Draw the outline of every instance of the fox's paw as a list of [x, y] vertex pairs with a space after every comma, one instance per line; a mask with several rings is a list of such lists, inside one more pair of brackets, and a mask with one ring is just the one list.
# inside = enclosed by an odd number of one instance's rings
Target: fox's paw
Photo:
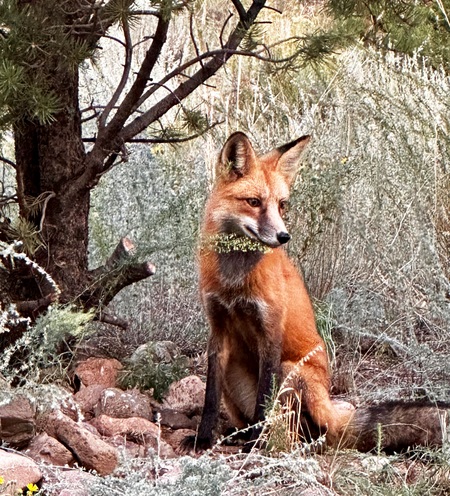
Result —
[[188, 436], [183, 439], [177, 451], [181, 454], [187, 454], [195, 452], [201, 452], [205, 451], [210, 448], [211, 448], [212, 444], [212, 438], [200, 438], [194, 435]]
[[265, 440], [261, 439], [262, 427], [253, 427], [251, 430], [250, 440], [245, 443], [242, 449], [243, 453], [250, 453], [254, 449], [261, 449], [265, 448], [266, 444]]

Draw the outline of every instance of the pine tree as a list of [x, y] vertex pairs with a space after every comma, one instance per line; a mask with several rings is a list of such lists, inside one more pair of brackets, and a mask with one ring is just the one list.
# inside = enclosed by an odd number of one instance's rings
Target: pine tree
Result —
[[[149, 136], [142, 134], [215, 74], [239, 48], [251, 29], [265, 4], [265, 0], [253, 0], [248, 9], [238, 0], [230, 0], [230, 13], [220, 33], [208, 43], [200, 44], [191, 29], [191, 40], [180, 40], [180, 44], [193, 43], [195, 55], [180, 62], [178, 66], [159, 80], [153, 80], [156, 67], [167, 41], [168, 33], [176, 13], [190, 10], [192, 19], [200, 2], [185, 0], [148, 0], [146, 11], [139, 8], [142, 3], [130, 0], [3, 0], [0, 4], [0, 130], [13, 130], [15, 159], [0, 158], [16, 173], [17, 193], [9, 196], [3, 191], [0, 201], [0, 304], [14, 303], [21, 314], [35, 317], [56, 299], [60, 302], [76, 302], [85, 309], [103, 307], [124, 287], [152, 275], [154, 268], [149, 262], [133, 262], [131, 240], [123, 239], [104, 266], [89, 271], [87, 250], [90, 195], [102, 175], [122, 159], [126, 144], [136, 140], [156, 142], [176, 142], [193, 136], [172, 135], [167, 129]], [[107, 104], [93, 110], [96, 121], [95, 134], [87, 139], [82, 132], [84, 118], [79, 101], [79, 65], [97, 53], [113, 26], [119, 26], [124, 50], [123, 73]], [[23, 241], [22, 247], [56, 282], [59, 292], [31, 266], [8, 254], [6, 246], [19, 238]], [[186, 128], [195, 135], [205, 132], [211, 124], [201, 115], [182, 106]], [[154, 18], [154, 31], [138, 44], [132, 42], [133, 27], [143, 15]], [[131, 62], [136, 46], [146, 46], [145, 55], [137, 73], [133, 73]], [[14, 202], [18, 203], [19, 221], [12, 225], [6, 207]], [[156, 93], [159, 89], [172, 83], [173, 90]], [[156, 103], [147, 103], [157, 94], [159, 98]], [[97, 315], [106, 319], [103, 309]]]
[[341, 0], [327, 0], [326, 5], [327, 10], [336, 21], [335, 29], [346, 33], [347, 39], [351, 38], [373, 46], [382, 51], [394, 51], [410, 55], [415, 54], [423, 57], [436, 67], [441, 66], [447, 67], [450, 63], [450, 1], [446, 0], [429, 1], [425, 0], [353, 0], [349, 1]]

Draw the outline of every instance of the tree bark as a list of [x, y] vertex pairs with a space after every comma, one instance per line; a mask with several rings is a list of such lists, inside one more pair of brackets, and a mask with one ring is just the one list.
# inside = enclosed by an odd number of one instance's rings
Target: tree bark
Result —
[[[52, 89], [59, 97], [62, 110], [55, 115], [51, 123], [43, 125], [35, 120], [27, 119], [18, 123], [14, 129], [19, 208], [21, 216], [34, 225], [39, 232], [44, 244], [36, 253], [36, 260], [55, 280], [60, 288], [62, 301], [70, 301], [81, 291], [86, 282], [87, 262], [88, 220], [90, 201], [90, 190], [78, 188], [75, 179], [82, 169], [85, 156], [81, 135], [81, 116], [78, 104], [78, 71], [58, 69], [52, 74], [50, 80], [54, 82]], [[46, 197], [51, 197], [46, 204]]]

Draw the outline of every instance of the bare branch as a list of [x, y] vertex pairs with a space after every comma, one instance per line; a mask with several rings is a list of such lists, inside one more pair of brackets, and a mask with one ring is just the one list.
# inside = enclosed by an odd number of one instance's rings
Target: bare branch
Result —
[[133, 14], [138, 15], [147, 15], [151, 16], [160, 17], [160, 12], [157, 10], [135, 10], [134, 9]]
[[223, 41], [223, 36], [227, 25], [233, 16], [233, 15], [231, 12], [223, 24], [221, 30], [219, 37], [220, 43], [221, 48], [224, 48], [225, 44]]
[[[217, 55], [210, 55], [214, 52], [209, 52], [210, 60], [205, 64], [189, 79], [181, 84], [172, 92], [160, 101], [148, 111], [135, 119], [129, 124], [122, 129], [118, 136], [121, 142], [126, 142], [141, 132], [149, 125], [154, 122], [185, 98], [220, 69], [234, 53], [238, 53], [237, 48], [244, 37], [248, 29], [255, 20], [258, 14], [264, 6], [266, 0], [254, 0], [246, 15], [246, 23], [240, 21], [230, 35], [224, 49], [216, 51]], [[185, 71], [180, 66], [177, 73]], [[204, 56], [196, 57], [197, 61]], [[188, 66], [192, 65], [192, 61], [189, 61]], [[254, 56], [253, 52], [249, 52]]]
[[[218, 125], [223, 124], [224, 121], [220, 121], [212, 124], [208, 126], [205, 130], [200, 133], [198, 133], [184, 137], [170, 138], [157, 137], [153, 138], [133, 138], [127, 141], [127, 143], [137, 143], [160, 144], [174, 144], [186, 142], [197, 138], [201, 136], [213, 128]], [[97, 138], [93, 137], [91, 138], [83, 138], [83, 142], [95, 142]], [[117, 154], [115, 154], [113, 159], [117, 158]]]
[[[200, 52], [198, 47], [197, 44], [194, 33], [193, 18], [193, 14], [191, 13], [189, 20], [190, 34], [191, 40], [194, 47], [195, 52], [198, 58], [200, 56]], [[200, 62], [201, 64], [203, 63], [201, 62]]]
[[[147, 82], [159, 56], [166, 39], [170, 20], [166, 18], [160, 17], [152, 43], [147, 53], [138, 73], [135, 81], [110, 122], [104, 129], [100, 129], [98, 139], [96, 146], [102, 148], [107, 147], [110, 141], [114, 139], [128, 118], [135, 104], [139, 99], [145, 89]], [[94, 148], [91, 153], [94, 154], [98, 151]]]
[[121, 239], [113, 253], [104, 265], [95, 269], [90, 273], [93, 281], [92, 287], [88, 289], [82, 297], [84, 304], [89, 306], [92, 301], [96, 302], [100, 301], [103, 306], [107, 306], [112, 299], [121, 289], [134, 283], [147, 278], [155, 274], [156, 270], [154, 265], [148, 261], [133, 263], [132, 261], [135, 250], [134, 243], [126, 237]]
[[2, 206], [13, 203], [17, 203], [18, 201], [17, 195], [15, 193], [14, 195], [8, 196], [0, 196], [0, 205]]
[[125, 17], [123, 21], [123, 29], [125, 40], [125, 60], [124, 67], [121, 79], [112, 97], [108, 103], [100, 116], [98, 126], [99, 130], [104, 129], [108, 117], [111, 111], [116, 104], [121, 94], [125, 87], [130, 73], [132, 60], [132, 52], [133, 54], [131, 35], [128, 22]]
[[16, 308], [18, 312], [22, 315], [35, 317], [37, 313], [41, 313], [53, 303], [57, 301], [58, 295], [55, 293], [51, 293], [46, 296], [42, 298], [35, 300], [31, 300], [15, 302]]
[[5, 163], [9, 165], [15, 169], [16, 169], [16, 164], [12, 161], [6, 158], [7, 157], [0, 156], [0, 161]]
[[231, 0], [237, 11], [240, 19], [242, 23], [245, 23], [247, 19], [247, 12], [246, 12], [244, 7], [240, 1], [238, 0]]
[[44, 205], [43, 205], [40, 223], [40, 227], [38, 233], [41, 233], [43, 229], [46, 213], [47, 206], [49, 201], [57, 195], [53, 192], [46, 192], [39, 195], [41, 196], [44, 194], [48, 193], [44, 201]]
[[123, 329], [123, 330], [127, 330], [129, 327], [129, 322], [124, 319], [121, 318], [108, 313], [103, 310], [99, 314], [95, 316], [94, 320], [119, 327]]

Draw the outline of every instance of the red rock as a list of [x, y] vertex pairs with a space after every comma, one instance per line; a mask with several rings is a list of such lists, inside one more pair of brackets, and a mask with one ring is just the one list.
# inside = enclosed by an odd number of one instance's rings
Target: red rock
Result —
[[141, 417], [151, 421], [153, 416], [149, 397], [135, 389], [127, 391], [123, 391], [115, 388], [109, 388], [102, 391], [100, 398], [94, 409], [95, 416], [105, 415], [116, 418]]
[[54, 411], [46, 416], [46, 432], [57, 439], [63, 444], [70, 449], [79, 463], [85, 468], [89, 470], [95, 470], [101, 475], [106, 475], [111, 473], [116, 467], [118, 463], [118, 457], [117, 450], [78, 423], [58, 411]]
[[24, 453], [35, 461], [38, 462], [44, 462], [53, 465], [60, 466], [71, 465], [75, 462], [72, 453], [67, 448], [54, 438], [49, 436], [45, 433], [41, 433], [33, 439]]
[[12, 447], [21, 448], [27, 445], [35, 435], [35, 408], [27, 398], [23, 396], [16, 396], [7, 403], [0, 406], [0, 439]]
[[98, 358], [92, 357], [78, 364], [75, 370], [75, 374], [79, 379], [83, 386], [88, 386], [96, 384], [104, 385], [106, 387], [116, 387], [118, 372], [122, 369], [122, 365], [118, 360], [114, 359]]
[[23, 488], [30, 483], [35, 484], [43, 477], [37, 465], [34, 461], [24, 456], [14, 453], [0, 450], [0, 467], [1, 475], [4, 479], [3, 488], [10, 482], [15, 481], [17, 490]]
[[185, 437], [196, 435], [196, 431], [191, 429], [177, 429], [179, 430], [172, 431], [168, 430], [163, 432], [163, 437], [166, 442], [173, 448], [176, 453], [179, 448], [181, 443]]
[[91, 420], [89, 423], [95, 427], [101, 435], [115, 439], [120, 437], [151, 449], [159, 453], [161, 457], [166, 458], [176, 456], [172, 449], [165, 441], [161, 439], [161, 432], [159, 427], [146, 419], [137, 417], [133, 417], [124, 419], [112, 418], [105, 415], [102, 415]]
[[94, 385], [90, 385], [83, 388], [74, 395], [75, 401], [79, 406], [80, 410], [83, 415], [87, 420], [91, 419], [94, 415], [94, 409], [99, 401], [103, 391], [105, 390], [105, 385], [95, 384]]
[[163, 402], [163, 408], [166, 408], [180, 412], [190, 416], [200, 413], [203, 407], [205, 391], [205, 385], [200, 378], [194, 375], [191, 375], [180, 380], [172, 384]]
[[168, 427], [174, 430], [183, 429], [196, 429], [198, 423], [193, 419], [189, 418], [186, 414], [169, 409], [163, 408], [158, 412], [160, 420], [160, 424], [166, 427]]

